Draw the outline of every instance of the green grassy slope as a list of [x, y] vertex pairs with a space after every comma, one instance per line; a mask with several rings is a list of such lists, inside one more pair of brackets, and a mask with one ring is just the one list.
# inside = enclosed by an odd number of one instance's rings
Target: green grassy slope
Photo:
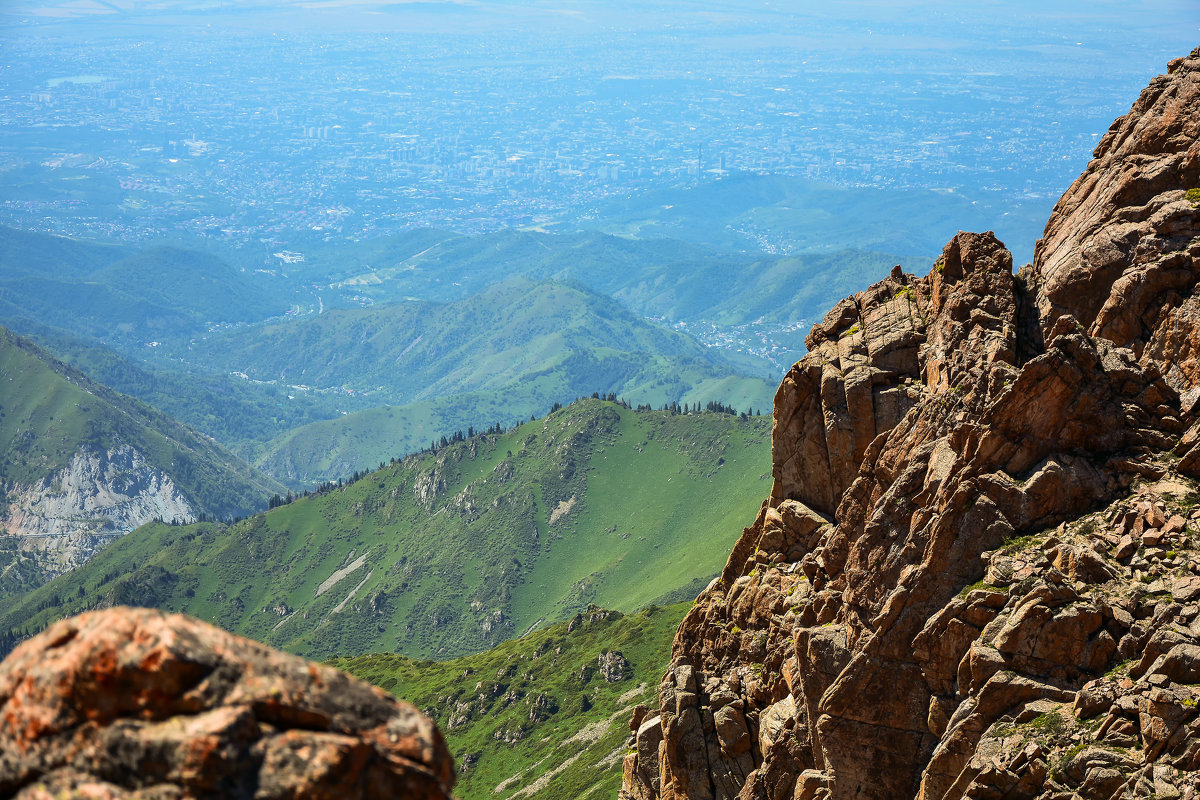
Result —
[[[160, 366], [140, 362], [102, 345], [55, 331], [43, 330], [31, 338], [60, 359], [112, 389], [139, 399], [195, 429], [216, 439], [243, 458], [250, 459], [259, 445], [296, 428], [315, 422], [339, 417], [344, 412], [366, 408], [370, 402], [367, 398], [353, 398], [341, 393], [296, 392], [278, 384], [249, 382], [233, 376]], [[331, 474], [335, 478], [352, 473], [358, 466]], [[398, 452], [409, 452], [392, 448], [383, 456], [385, 460]], [[380, 457], [362, 463], [377, 464]]]
[[268, 442], [259, 449], [254, 463], [262, 470], [293, 486], [309, 486], [358, 472], [405, 453], [410, 453], [429, 446], [434, 441], [464, 428], [464, 420], [491, 420], [494, 425], [511, 426], [528, 417], [523, 404], [519, 407], [495, 393], [472, 393], [438, 401], [426, 401], [400, 406], [383, 406], [298, 427]]
[[[63, 471], [80, 452], [92, 457], [128, 446], [139, 452], [148, 464], [167, 474], [199, 514], [221, 517], [239, 516], [263, 508], [271, 493], [282, 490], [279, 484], [256, 471], [211, 440], [142, 403], [111, 390], [49, 355], [31, 342], [0, 327], [0, 514], [7, 520], [11, 502], [29, 502], [29, 491], [58, 485]], [[18, 537], [0, 536], [0, 601], [6, 602], [44, 583], [48, 575], [61, 570], [50, 560], [24, 550], [26, 541]], [[74, 533], [115, 533], [100, 514], [79, 520], [72, 529]], [[135, 488], [145, 475], [133, 472], [112, 476], [113, 483]], [[73, 488], [85, 494], [94, 489], [86, 480]]]
[[563, 619], [591, 603], [632, 611], [668, 593], [695, 592], [718, 570], [745, 520], [752, 516], [769, 486], [769, 420], [708, 413], [686, 415], [633, 411], [609, 402], [586, 399], [506, 433], [481, 436], [392, 464], [341, 489], [303, 499], [233, 525], [145, 526], [106, 548], [84, 567], [32, 593], [0, 617], [0, 629], [39, 628], [50, 620], [99, 603], [126, 602], [184, 611], [265, 642], [313, 657], [387, 650], [419, 657], [450, 657], [487, 648], [540, 625]]
[[264, 506], [269, 493], [277, 490], [279, 485], [255, 471], [212, 441], [142, 403], [94, 382], [82, 373], [58, 361], [31, 342], [0, 327], [0, 475], [6, 483], [29, 484], [65, 467], [83, 445], [108, 449], [116, 440], [132, 446], [174, 479], [185, 495], [205, 513], [221, 516], [243, 514]]
[[742, 367], [685, 336], [641, 320], [610, 299], [574, 286], [516, 278], [489, 288], [475, 298], [450, 304], [408, 303], [369, 309], [341, 309], [300, 320], [238, 330], [199, 339], [180, 355], [208, 370], [248, 375], [247, 385], [256, 380], [287, 389], [295, 397], [318, 391], [341, 393], [349, 405], [364, 399], [393, 408], [377, 408], [357, 416], [343, 416], [285, 432], [257, 449], [253, 461], [263, 470], [295, 485], [333, 479], [427, 445], [432, 440], [472, 426], [509, 425], [547, 411], [553, 404], [596, 392], [617, 394], [640, 406], [719, 401], [740, 409], [769, 408], [776, 380], [746, 373]]
[[[528, 382], [518, 381], [501, 391], [472, 392], [398, 406], [383, 406], [297, 427], [256, 449], [253, 464], [263, 471], [295, 487], [308, 486], [368, 469], [399, 454], [420, 450], [439, 438], [478, 424], [480, 428], [498, 424], [508, 428], [546, 410], [554, 401], [555, 393], [545, 387], [545, 381], [533, 380]], [[710, 377], [698, 370], [686, 370], [680, 379], [668, 380], [647, 371], [645, 379], [624, 385], [623, 394], [639, 404], [662, 407], [672, 402], [694, 406], [718, 401], [739, 409], [768, 408], [770, 404], [763, 400], [763, 381], [740, 376]], [[558, 391], [570, 393], [585, 385], [586, 377]], [[661, 362], [651, 358], [651, 365]]]
[[[464, 800], [527, 798], [547, 800], [562, 798], [612, 798], [619, 788], [631, 713], [636, 704], [653, 705], [659, 681], [667, 665], [673, 632], [690, 604], [684, 603], [662, 608], [652, 607], [624, 617], [607, 611], [582, 614], [570, 632], [565, 621], [487, 651], [445, 662], [414, 661], [399, 655], [375, 654], [330, 662], [419, 706], [437, 720], [461, 773], [454, 794]], [[599, 670], [602, 653], [617, 652], [629, 665], [621, 680], [607, 681]]]

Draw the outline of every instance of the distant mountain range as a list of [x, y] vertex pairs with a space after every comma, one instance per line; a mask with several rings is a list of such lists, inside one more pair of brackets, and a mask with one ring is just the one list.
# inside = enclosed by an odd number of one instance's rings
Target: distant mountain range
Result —
[[0, 321], [22, 333], [56, 329], [104, 341], [135, 351], [159, 339], [186, 339], [217, 323], [244, 323], [287, 312], [290, 302], [272, 294], [267, 277], [235, 268], [216, 255], [167, 245], [141, 249], [128, 246], [88, 243], [56, 236], [20, 231], [0, 226]]
[[[645, 322], [611, 299], [577, 286], [518, 277], [488, 287], [478, 294], [456, 303], [407, 302], [368, 309], [339, 309], [302, 319], [234, 330], [197, 339], [178, 355], [214, 371], [243, 373], [248, 379], [319, 388], [336, 387], [376, 395], [391, 402], [412, 402], [476, 391], [503, 392], [516, 382], [543, 381], [539, 401], [545, 408], [559, 399], [597, 390], [635, 397], [638, 392], [646, 393], [646, 402], [666, 402], [677, 398], [666, 391], [655, 394], [648, 388], [668, 374], [677, 385], [690, 386], [702, 380], [737, 374], [733, 357], [704, 348], [689, 337]], [[763, 380], [754, 399], [764, 405], [774, 386]]]
[[509, 426], [580, 396], [615, 393], [636, 405], [724, 403], [744, 411], [767, 408], [781, 373], [803, 353], [803, 335], [836, 299], [884, 275], [894, 264], [923, 269], [940, 242], [939, 221], [970, 219], [977, 206], [952, 193], [832, 188], [793, 178], [739, 174], [690, 189], [641, 194], [603, 207], [558, 232], [508, 231], [474, 237], [424, 229], [362, 242], [312, 242], [292, 264], [236, 247], [217, 255], [169, 244], [143, 248], [97, 244], [0, 228], [0, 321], [30, 336], [95, 378], [160, 408], [210, 436], [295, 489], [343, 477], [472, 427]]
[[[0, 318], [35, 335], [79, 366], [203, 430], [296, 486], [344, 476], [471, 426], [510, 425], [581, 395], [616, 393], [638, 404], [722, 402], [744, 410], [768, 407], [775, 381], [766, 362], [735, 350], [701, 346], [691, 337], [639, 317], [617, 301], [572, 282], [522, 276], [510, 260], [501, 259], [472, 280], [471, 245], [482, 262], [491, 245], [485, 240], [458, 241], [453, 269], [439, 263], [409, 271], [423, 282], [467, 283], [480, 291], [430, 292], [444, 299], [383, 301], [362, 309], [338, 300], [357, 290], [352, 280], [337, 281], [335, 290], [311, 289], [312, 264], [287, 278], [249, 277], [216, 257], [164, 247], [141, 252], [83, 244], [58, 237], [1, 231], [13, 243], [6, 251], [9, 306], [0, 305]], [[384, 406], [407, 422], [374, 432], [369, 454], [327, 441], [350, 442], [364, 423], [344, 415]], [[39, 302], [52, 307], [60, 295], [118, 294], [138, 285], [147, 288], [140, 303], [74, 300], [80, 309], [26, 313]], [[309, 297], [296, 318], [276, 316], [280, 303], [261, 287], [279, 280], [279, 297]], [[540, 237], [522, 235], [510, 259], [520, 258]], [[416, 288], [411, 281], [387, 287], [402, 298]], [[559, 262], [573, 245], [552, 237]], [[191, 287], [174, 276], [177, 271], [200, 274]], [[405, 239], [443, 240], [444, 234], [418, 232]], [[51, 293], [39, 275], [58, 275]], [[646, 253], [627, 256], [647, 269]], [[366, 419], [379, 421], [383, 413], [373, 410]]]
[[670, 322], [707, 320], [731, 327], [762, 320], [777, 323], [819, 318], [836, 299], [837, 286], [850, 290], [885, 274], [895, 264], [926, 267], [932, 257], [894, 254], [851, 247], [785, 254], [715, 248], [678, 239], [643, 239], [594, 231], [563, 233], [508, 231], [478, 236], [464, 236], [433, 231], [414, 231], [396, 236], [312, 253], [306, 271], [334, 275], [327, 301], [338, 297], [382, 303], [416, 299], [448, 301], [465, 299], [483, 288], [521, 274], [535, 280], [567, 281], [613, 297], [638, 315]]
[[[660, 189], [606, 203], [575, 222], [582, 227], [643, 239], [675, 239], [718, 250], [793, 254], [834, 253], [844, 250], [879, 251], [930, 260], [956, 231], [997, 228], [997, 235], [1011, 243], [1018, 263], [1032, 259], [1032, 243], [1039, 237], [1050, 200], [1016, 200], [1009, 196], [979, 194], [971, 196], [952, 191], [833, 186], [795, 177], [778, 175], [736, 174], [684, 190]], [[830, 297], [827, 306], [838, 299]]]

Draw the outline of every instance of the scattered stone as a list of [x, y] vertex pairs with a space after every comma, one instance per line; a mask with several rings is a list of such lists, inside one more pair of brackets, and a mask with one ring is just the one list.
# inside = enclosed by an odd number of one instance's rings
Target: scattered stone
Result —
[[1181, 514], [1175, 514], [1168, 520], [1163, 527], [1163, 534], [1168, 535], [1185, 532], [1186, 527], [1186, 520]]
[[619, 651], [605, 651], [598, 656], [597, 662], [598, 670], [605, 681], [609, 683], [615, 683], [626, 679], [632, 674], [631, 667], [629, 663]]
[[1115, 559], [1124, 560], [1132, 556], [1137, 550], [1137, 542], [1132, 535], [1126, 534], [1119, 541], [1113, 554]]

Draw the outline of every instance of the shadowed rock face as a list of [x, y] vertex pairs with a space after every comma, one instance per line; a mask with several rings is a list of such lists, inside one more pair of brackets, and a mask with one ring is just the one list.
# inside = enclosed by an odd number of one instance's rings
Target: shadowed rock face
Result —
[[1187, 684], [1200, 661], [1200, 549], [1195, 505], [1200, 496], [1200, 294], [1200, 218], [1185, 191], [1200, 184], [1200, 57], [1173, 62], [1103, 139], [1088, 170], [1058, 203], [1032, 265], [1013, 275], [1011, 255], [992, 234], [958, 233], [923, 279], [899, 272], [836, 306], [806, 339], [810, 352], [787, 374], [776, 396], [772, 495], [736, 545], [721, 576], [699, 598], [677, 633], [658, 708], [640, 719], [625, 766], [623, 796], [640, 800], [990, 798], [1183, 796], [1184, 787], [1200, 787], [1200, 691]]
[[145, 609], [115, 608], [63, 620], [17, 648], [0, 666], [0, 797], [51, 798], [448, 798], [453, 782], [453, 764], [436, 726], [417, 709], [339, 671], [280, 652], [187, 617]]

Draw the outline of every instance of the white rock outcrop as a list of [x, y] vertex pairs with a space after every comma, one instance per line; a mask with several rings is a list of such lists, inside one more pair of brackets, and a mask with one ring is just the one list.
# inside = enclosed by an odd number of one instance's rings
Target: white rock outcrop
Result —
[[65, 468], [33, 484], [5, 486], [6, 509], [0, 521], [7, 536], [19, 538], [19, 549], [35, 557], [47, 578], [75, 568], [106, 543], [146, 523], [157, 519], [187, 523], [197, 521], [197, 511], [168, 474], [149, 463], [141, 453], [126, 443], [108, 450], [80, 449]]

